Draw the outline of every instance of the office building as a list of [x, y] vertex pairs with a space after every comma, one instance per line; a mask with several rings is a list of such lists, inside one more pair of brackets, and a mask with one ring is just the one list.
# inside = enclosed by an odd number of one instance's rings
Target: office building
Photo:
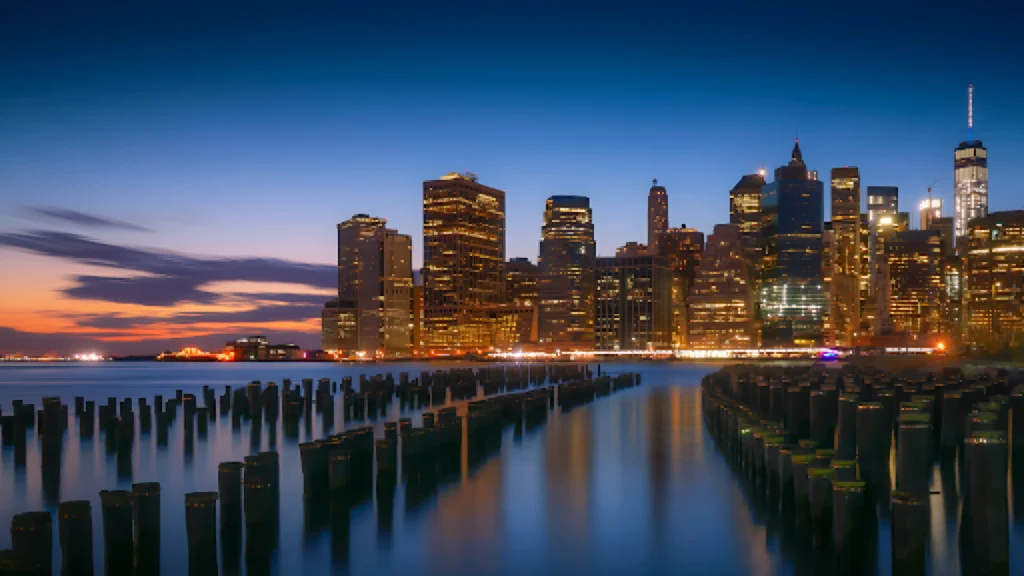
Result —
[[831, 297], [833, 293], [833, 273], [835, 250], [835, 239], [831, 222], [824, 222], [822, 234], [822, 260], [821, 265], [823, 284], [823, 291], [829, 304], [824, 309], [822, 315], [822, 331], [825, 346], [836, 346], [837, 336], [831, 313], [833, 301]]
[[512, 258], [506, 264], [506, 304], [503, 305], [504, 313], [510, 316], [511, 332], [507, 338], [512, 346], [537, 341], [538, 268], [526, 258]]
[[892, 288], [887, 246], [895, 234], [908, 231], [909, 227], [909, 213], [899, 213], [894, 216], [886, 214], [879, 215], [878, 219], [874, 226], [871, 239], [873, 244], [871, 256], [872, 260], [871, 293], [868, 316], [873, 320], [872, 333], [877, 336], [892, 334], [896, 327], [892, 320], [890, 305], [892, 298], [891, 290]]
[[672, 324], [672, 342], [674, 348], [687, 348], [687, 300], [696, 271], [700, 264], [704, 246], [704, 234], [692, 228], [686, 228], [684, 224], [681, 228], [670, 228], [658, 235], [655, 253], [667, 260], [673, 273], [672, 294], [673, 319]]
[[668, 201], [667, 192], [664, 186], [659, 186], [656, 178], [653, 182], [649, 192], [648, 201], [648, 244], [649, 249], [654, 250], [657, 244], [657, 235], [668, 228]]
[[356, 332], [358, 309], [353, 300], [343, 300], [336, 298], [328, 301], [322, 310], [322, 316], [321, 349], [327, 351], [336, 352], [344, 354], [358, 351]]
[[872, 333], [874, 324], [874, 309], [872, 305], [872, 296], [873, 290], [871, 282], [873, 276], [872, 269], [872, 255], [871, 250], [873, 243], [871, 239], [871, 229], [867, 213], [861, 213], [859, 223], [859, 248], [858, 253], [860, 309], [861, 319], [857, 337], [868, 336]]
[[955, 235], [958, 240], [967, 234], [972, 219], [985, 217], [988, 213], [988, 190], [987, 149], [980, 140], [973, 139], [973, 84], [969, 88], [968, 111], [968, 122], [969, 136], [968, 140], [961, 142], [954, 152], [954, 203]]
[[475, 174], [450, 173], [441, 179], [423, 182], [423, 217], [424, 249], [423, 270], [424, 302], [423, 314], [424, 346], [432, 351], [447, 353], [454, 352], [485, 351], [495, 345], [495, 325], [497, 309], [505, 300], [505, 192], [479, 183]]
[[895, 216], [899, 211], [899, 194], [898, 187], [892, 186], [867, 186], [868, 213], [869, 222], [873, 227], [880, 217], [886, 215]]
[[594, 346], [595, 266], [595, 253], [594, 226], [588, 197], [578, 196], [552, 196], [547, 200], [541, 234], [540, 251], [538, 262], [538, 343], [555, 348], [586, 349]]
[[920, 230], [931, 230], [934, 222], [938, 219], [942, 217], [942, 213], [943, 203], [941, 198], [930, 198], [921, 201], [918, 206], [920, 217]]
[[595, 347], [600, 350], [643, 350], [666, 349], [671, 347], [672, 299], [672, 271], [666, 259], [650, 253], [648, 247], [642, 244], [631, 243], [619, 249], [615, 257], [597, 257], [596, 274], [597, 285], [595, 329]]
[[934, 230], [939, 232], [944, 255], [950, 256], [954, 255], [955, 246], [954, 217], [939, 217], [931, 220], [929, 224], [928, 230]]
[[338, 295], [340, 300], [354, 302], [357, 312], [354, 348], [346, 351], [368, 356], [395, 356], [408, 355], [412, 349], [411, 331], [412, 243], [411, 237], [386, 228], [386, 219], [359, 214], [338, 225]]
[[761, 236], [762, 256], [760, 292], [760, 312], [762, 323], [762, 342], [765, 347], [820, 346], [823, 339], [823, 317], [829, 301], [824, 291], [822, 268], [823, 183], [811, 179], [798, 143], [794, 146], [790, 163], [775, 170], [775, 181], [763, 187], [761, 204], [762, 216]]
[[688, 348], [695, 349], [721, 350], [754, 348], [758, 346], [756, 320], [754, 282], [754, 268], [746, 258], [741, 224], [718, 224], [709, 239], [699, 268], [696, 273], [688, 300]]
[[943, 294], [941, 243], [939, 232], [927, 230], [907, 230], [893, 233], [886, 243], [886, 250], [890, 283], [889, 312], [895, 331], [906, 334], [910, 342], [921, 345], [934, 344], [940, 332]]
[[987, 216], [972, 220], [968, 228], [967, 247], [962, 277], [966, 341], [973, 346], [991, 349], [1011, 348], [1024, 344], [1024, 251], [1024, 210], [991, 212]]
[[831, 169], [831, 203], [832, 249], [830, 253], [830, 295], [831, 303], [829, 313], [833, 344], [846, 347], [852, 346], [861, 322], [861, 276], [860, 264], [861, 236], [860, 181], [859, 170], [856, 166]]
[[763, 168], [760, 173], [744, 175], [730, 191], [730, 223], [739, 227], [740, 239], [749, 261], [756, 266], [759, 260], [759, 233], [761, 221], [761, 191], [765, 183]]

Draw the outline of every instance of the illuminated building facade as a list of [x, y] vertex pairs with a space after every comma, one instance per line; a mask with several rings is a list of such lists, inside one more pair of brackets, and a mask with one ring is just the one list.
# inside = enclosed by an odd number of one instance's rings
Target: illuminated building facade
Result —
[[730, 223], [739, 227], [740, 239], [749, 261], [755, 264], [759, 261], [759, 234], [761, 222], [761, 191], [766, 182], [762, 169], [761, 173], [744, 175], [730, 191]]
[[763, 187], [761, 203], [762, 215], [761, 240], [762, 251], [760, 293], [760, 312], [762, 324], [762, 344], [767, 347], [819, 346], [823, 339], [823, 318], [828, 304], [822, 271], [823, 183], [811, 178], [797, 142], [793, 149], [790, 163], [775, 170], [775, 181]]
[[832, 168], [831, 175], [831, 221], [833, 237], [828, 274], [831, 278], [830, 289], [831, 306], [829, 312], [833, 344], [840, 346], [852, 346], [861, 324], [861, 244], [860, 177], [858, 167]]
[[873, 291], [871, 283], [873, 274], [871, 270], [872, 260], [871, 249], [872, 245], [870, 224], [866, 213], [861, 213], [860, 218], [860, 232], [858, 256], [859, 273], [860, 281], [859, 285], [861, 322], [858, 336], [865, 336], [870, 335], [873, 329], [875, 312], [872, 303], [872, 295]]
[[748, 349], [758, 347], [757, 337], [754, 284], [754, 269], [746, 257], [741, 226], [736, 224], [718, 224], [710, 238], [700, 266], [696, 273], [689, 297], [688, 347], [692, 349]]
[[837, 338], [831, 312], [832, 307], [833, 281], [833, 273], [835, 246], [835, 238], [831, 222], [824, 222], [822, 236], [822, 273], [824, 293], [829, 300], [829, 304], [823, 311], [822, 320], [824, 344], [828, 346], [835, 346]]
[[995, 349], [1024, 345], [1024, 318], [1021, 313], [1024, 306], [1024, 210], [991, 212], [985, 217], [972, 220], [968, 228], [967, 248], [962, 278], [967, 342], [974, 346]]
[[497, 309], [505, 300], [505, 192], [479, 183], [473, 174], [450, 173], [440, 179], [423, 182], [423, 213], [424, 255], [423, 264], [424, 306], [423, 330], [425, 347], [432, 350], [458, 352], [488, 349], [495, 344], [495, 320]]
[[507, 301], [504, 307], [511, 323], [511, 333], [508, 338], [512, 346], [536, 341], [537, 323], [538, 288], [538, 268], [526, 258], [512, 258], [506, 264], [506, 297]]
[[670, 228], [658, 235], [655, 253], [668, 261], [673, 274], [672, 295], [673, 320], [672, 325], [672, 343], [674, 347], [683, 348], [687, 346], [687, 301], [696, 271], [700, 264], [704, 246], [704, 233], [684, 226], [679, 228]]
[[335, 298], [327, 302], [322, 311], [321, 349], [328, 351], [358, 351], [356, 331], [358, 312], [355, 302], [351, 300], [343, 300]]
[[895, 330], [926, 344], [925, 340], [934, 340], [940, 333], [943, 294], [941, 240], [939, 232], [924, 230], [894, 232], [886, 243], [890, 289], [889, 298], [889, 313]]
[[596, 348], [600, 350], [635, 350], [666, 349], [671, 347], [672, 300], [672, 271], [667, 260], [659, 256], [649, 253], [647, 246], [633, 243], [619, 249], [615, 257], [597, 258], [596, 273], [597, 283], [595, 332]]
[[653, 251], [657, 244], [657, 235], [662, 232], [668, 229], [668, 201], [667, 192], [664, 186], [658, 185], [657, 179], [654, 179], [649, 192], [648, 201], [648, 247]]
[[952, 217], [939, 217], [931, 220], [927, 229], [939, 231], [942, 243], [944, 255], [950, 256], [954, 255], [955, 243], [954, 220]]
[[594, 347], [595, 281], [595, 252], [594, 227], [589, 199], [582, 196], [553, 196], [547, 199], [542, 229], [538, 265], [538, 341], [545, 346], [564, 346], [575, 349], [586, 349]]
[[899, 210], [899, 194], [898, 187], [890, 186], [868, 186], [867, 190], [868, 212], [869, 222], [872, 226], [876, 225], [879, 218], [885, 215], [895, 216]]
[[890, 306], [892, 296], [891, 292], [892, 288], [887, 246], [895, 234], [909, 230], [909, 217], [908, 213], [899, 213], [894, 216], [886, 214], [879, 215], [872, 232], [872, 251], [871, 256], [873, 264], [872, 269], [871, 286], [872, 292], [869, 306], [872, 310], [868, 315], [873, 319], [872, 332], [876, 335], [887, 335], [893, 332], [896, 328], [892, 320]]
[[942, 217], [943, 202], [941, 198], [929, 198], [921, 201], [918, 206], [920, 217], [920, 230], [931, 230], [933, 225], [934, 221]]
[[412, 264], [412, 242], [411, 237], [386, 228], [386, 220], [359, 214], [338, 225], [338, 295], [340, 300], [355, 302], [357, 314], [354, 348], [345, 350], [372, 356], [379, 354], [389, 356], [410, 354], [412, 347], [410, 326], [411, 318]]
[[988, 212], [988, 187], [987, 150], [979, 139], [961, 142], [954, 152], [954, 202], [955, 234], [958, 239], [967, 234], [971, 219], [985, 217]]

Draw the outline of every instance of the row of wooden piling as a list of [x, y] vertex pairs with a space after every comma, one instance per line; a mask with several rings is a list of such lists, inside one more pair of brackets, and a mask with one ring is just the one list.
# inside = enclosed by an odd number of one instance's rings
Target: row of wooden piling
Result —
[[[1007, 441], [1012, 415], [1024, 415], [1024, 385], [1011, 389], [1006, 372], [968, 378], [959, 372], [934, 373], [908, 378], [848, 367], [841, 371], [810, 367], [733, 366], [705, 377], [701, 385], [706, 426], [757, 495], [800, 532], [808, 534], [815, 548], [827, 547], [833, 554], [832, 570], [849, 573], [868, 573], [863, 548], [876, 538], [877, 514], [891, 514], [894, 574], [925, 574], [932, 464], [940, 460], [959, 465], [961, 512], [961, 553], [967, 573], [1009, 574], [1007, 483], [1008, 460]], [[1013, 443], [1024, 446], [1024, 416], [1012, 418]], [[889, 461], [894, 448], [896, 463], [895, 491], [889, 477]]]
[[[548, 410], [557, 405], [565, 411], [639, 383], [639, 374], [595, 377], [585, 365], [552, 365], [423, 372], [417, 380], [400, 373], [397, 383], [390, 374], [359, 379], [360, 393], [352, 393], [352, 379], [342, 379], [346, 416], [382, 413], [396, 396], [405, 405], [430, 406], [437, 389], [461, 398], [469, 384], [511, 393], [469, 401], [466, 416], [459, 416], [451, 405], [422, 413], [422, 425], [414, 428], [409, 417], [384, 424], [384, 438], [375, 438], [372, 425], [352, 429], [299, 445], [305, 500], [324, 503], [334, 514], [369, 493], [375, 475], [379, 495], [392, 494], [400, 471], [405, 482], [425, 498], [436, 486], [437, 479], [447, 474], [458, 477], [464, 440], [472, 467], [498, 450], [504, 426], [545, 422]], [[252, 573], [267, 565], [278, 540], [280, 501], [280, 464], [277, 452], [268, 451], [245, 457], [243, 462], [222, 462], [218, 467], [218, 491], [185, 494], [189, 574], [218, 574], [218, 532], [224, 548], [239, 549], [244, 527], [248, 565]], [[194, 434], [202, 438], [218, 413], [216, 392], [204, 385], [199, 398], [179, 390], [168, 400], [157, 394], [152, 401], [110, 398], [102, 405], [78, 396], [73, 401], [81, 437], [91, 437], [98, 421], [110, 451], [130, 460], [137, 412], [141, 433], [148, 433], [156, 422], [158, 444], [167, 442], [167, 431], [180, 414], [185, 422], [186, 451]], [[105, 574], [158, 574], [160, 566], [160, 484], [134, 483], [131, 490], [100, 491]], [[281, 387], [254, 382], [233, 391], [229, 385], [220, 396], [220, 414], [233, 420], [283, 417], [286, 427], [301, 418], [309, 418], [314, 408], [326, 419], [333, 411], [338, 384], [322, 378], [315, 385], [307, 378], [299, 389], [286, 380]], [[0, 551], [0, 574], [51, 574], [52, 518], [48, 511], [17, 514], [11, 521], [12, 549]], [[5, 445], [13, 444], [24, 465], [25, 430], [38, 425], [45, 455], [55, 451], [58, 467], [61, 443], [69, 412], [59, 399], [47, 397], [38, 415], [32, 405], [15, 402], [15, 415], [0, 416], [0, 434]], [[87, 500], [59, 502], [57, 516], [62, 575], [93, 574], [92, 506]], [[236, 555], [224, 554], [225, 573], [237, 573]], [[551, 386], [526, 390], [550, 378]], [[220, 507], [220, 527], [216, 530], [218, 502]]]

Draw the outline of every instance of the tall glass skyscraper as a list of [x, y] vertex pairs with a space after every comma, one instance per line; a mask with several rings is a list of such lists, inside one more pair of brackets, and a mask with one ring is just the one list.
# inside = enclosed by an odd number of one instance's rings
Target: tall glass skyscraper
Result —
[[860, 292], [860, 178], [858, 167], [844, 167], [831, 169], [831, 220], [834, 240], [831, 258], [831, 301], [830, 318], [835, 337], [835, 344], [842, 346], [852, 346], [861, 321]]
[[423, 276], [424, 294], [423, 313], [424, 347], [436, 350], [466, 351], [486, 349], [496, 345], [496, 322], [499, 306], [505, 302], [505, 192], [479, 183], [474, 174], [451, 173], [439, 179], [423, 182], [423, 227], [424, 243]]
[[594, 344], [595, 285], [595, 263], [596, 249], [593, 220], [588, 198], [581, 196], [553, 196], [547, 199], [540, 245], [538, 291], [538, 340], [541, 344], [564, 345], [576, 348], [592, 348]]
[[961, 142], [954, 152], [954, 184], [955, 234], [958, 239], [968, 234], [969, 224], [972, 219], [985, 217], [988, 213], [988, 189], [987, 150], [979, 139]]
[[744, 175], [730, 191], [730, 224], [738, 226], [740, 238], [745, 254], [750, 262], [756, 265], [759, 258], [758, 242], [761, 219], [761, 192], [765, 182], [762, 168], [761, 173]]
[[973, 83], [968, 89], [968, 140], [960, 143], [954, 152], [954, 221], [955, 235], [957, 239], [967, 236], [969, 232], [970, 220], [977, 218], [982, 218], [988, 215], [988, 189], [987, 150], [980, 140], [973, 139]]
[[763, 345], [767, 347], [821, 345], [823, 337], [823, 318], [827, 304], [822, 267], [823, 183], [812, 178], [804, 162], [798, 141], [793, 149], [790, 164], [775, 169], [775, 181], [763, 186], [761, 198], [762, 222], [761, 230], [762, 262], [760, 295]]
[[656, 250], [657, 242], [657, 235], [668, 228], [668, 201], [667, 192], [664, 186], [659, 186], [655, 178], [649, 191], [648, 204], [648, 248], [652, 253]]

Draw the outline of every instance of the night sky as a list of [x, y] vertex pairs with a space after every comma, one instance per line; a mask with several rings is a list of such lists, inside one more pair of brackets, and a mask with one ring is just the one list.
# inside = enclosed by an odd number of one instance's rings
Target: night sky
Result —
[[904, 211], [918, 203], [931, 182], [952, 211], [952, 150], [966, 137], [967, 84], [975, 84], [975, 134], [990, 150], [990, 210], [1021, 209], [1020, 173], [1024, 173], [1024, 49], [1013, 8], [987, 5], [972, 15], [969, 4], [903, 6], [899, 2], [747, 4], [723, 2], [695, 9], [682, 3], [429, 2], [344, 2], [234, 3], [229, 7], [183, 2], [55, 3], [0, 1], [0, 352], [153, 352], [192, 343], [213, 347], [241, 334], [260, 333], [313, 348], [319, 343], [319, 306], [334, 290], [335, 224], [358, 212], [386, 217], [392, 227], [413, 236], [416, 266], [421, 262], [421, 182], [451, 171], [475, 171], [483, 183], [507, 191], [507, 255], [536, 259], [544, 201], [551, 194], [582, 194], [592, 198], [599, 255], [646, 236], [646, 196], [652, 177], [668, 188], [671, 224], [710, 230], [728, 219], [728, 191], [743, 174], [785, 163], [798, 133], [806, 162], [826, 180], [832, 166], [859, 165], [863, 185], [898, 185]]

